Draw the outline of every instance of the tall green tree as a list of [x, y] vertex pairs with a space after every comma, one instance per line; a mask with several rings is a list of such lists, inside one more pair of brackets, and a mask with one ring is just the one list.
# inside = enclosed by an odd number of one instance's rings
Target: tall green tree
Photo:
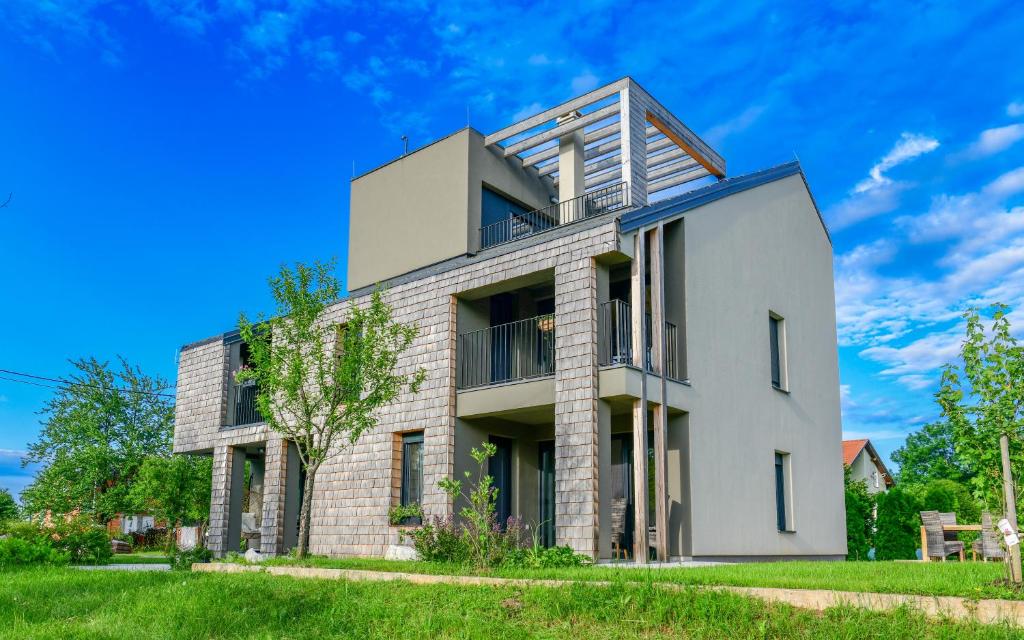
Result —
[[875, 540], [876, 560], [914, 559], [920, 542], [920, 516], [921, 504], [914, 494], [897, 485], [891, 489], [877, 495], [877, 518]]
[[[139, 469], [136, 479], [131, 488], [130, 497], [138, 511], [149, 513], [168, 523], [168, 529], [172, 531], [180, 525], [205, 524], [209, 519], [212, 472], [212, 459], [207, 456], [173, 455], [168, 457], [152, 456], [146, 457]], [[173, 538], [168, 536], [169, 547]]]
[[49, 510], [59, 513], [68, 513], [77, 509], [93, 516], [98, 522], [106, 522], [118, 513], [131, 510], [130, 490], [145, 457], [149, 455], [169, 455], [173, 431], [173, 403], [170, 397], [163, 394], [169, 386], [165, 380], [147, 375], [121, 357], [117, 371], [109, 363], [90, 358], [72, 361], [76, 371], [44, 406], [41, 432], [22, 461], [23, 465], [38, 463], [42, 466], [35, 479], [21, 494], [27, 513], [37, 513]]
[[410, 347], [419, 329], [394, 320], [391, 307], [385, 302], [381, 291], [376, 289], [365, 306], [349, 303], [343, 326], [326, 321], [323, 316], [327, 306], [336, 301], [341, 291], [332, 263], [297, 264], [293, 270], [283, 265], [279, 274], [268, 279], [277, 312], [270, 318], [260, 316], [254, 324], [242, 313], [239, 322], [241, 337], [249, 345], [249, 366], [235, 374], [238, 381], [255, 380], [257, 384], [257, 405], [267, 425], [294, 443], [306, 474], [300, 514], [300, 526], [297, 554], [304, 557], [308, 548], [311, 503], [317, 474], [323, 463], [358, 441], [362, 434], [377, 425], [377, 410], [395, 400], [404, 389], [416, 393], [425, 376], [425, 371], [396, 372], [399, 356]]
[[0, 523], [10, 521], [18, 518], [20, 514], [20, 510], [16, 501], [8, 489], [4, 488], [0, 488]]
[[867, 560], [869, 551], [873, 547], [875, 523], [874, 519], [875, 499], [868, 491], [866, 482], [862, 480], [856, 481], [852, 480], [849, 466], [844, 466], [845, 502], [848, 550], [847, 560]]
[[964, 315], [966, 322], [966, 336], [961, 348], [962, 366], [948, 365], [943, 370], [940, 390], [936, 396], [944, 417], [951, 425], [957, 457], [976, 472], [969, 482], [976, 497], [991, 511], [1003, 513], [1002, 471], [999, 439], [1004, 435], [1009, 437], [1012, 470], [1016, 479], [1021, 479], [1024, 468], [1024, 447], [1021, 440], [1024, 435], [1024, 350], [1012, 335], [1005, 304], [992, 307], [991, 324], [987, 331], [978, 309], [969, 309]]
[[933, 480], [945, 479], [960, 483], [969, 483], [975, 474], [972, 468], [962, 462], [955, 450], [953, 426], [949, 421], [944, 420], [925, 425], [915, 432], [908, 435], [904, 444], [892, 453], [891, 458], [899, 467], [898, 478], [901, 483], [923, 484]]

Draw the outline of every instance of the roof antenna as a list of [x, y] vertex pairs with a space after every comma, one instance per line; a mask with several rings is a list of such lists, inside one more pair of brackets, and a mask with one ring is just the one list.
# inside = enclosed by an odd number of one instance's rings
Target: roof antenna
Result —
[[354, 159], [352, 162], [352, 178], [354, 179], [356, 176], [356, 164]]
[[403, 157], [408, 154], [408, 136], [404, 135], [401, 138], [403, 142]]

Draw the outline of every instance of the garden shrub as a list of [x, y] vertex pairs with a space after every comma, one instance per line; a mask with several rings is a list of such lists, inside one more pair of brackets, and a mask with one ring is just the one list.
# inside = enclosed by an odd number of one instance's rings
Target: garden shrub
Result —
[[920, 518], [921, 502], [910, 492], [897, 486], [884, 493], [878, 494], [878, 511], [875, 539], [876, 560], [914, 559], [920, 542]]
[[171, 565], [173, 570], [182, 571], [191, 570], [192, 563], [204, 563], [209, 562], [212, 558], [212, 552], [208, 549], [198, 546], [188, 550], [181, 550], [176, 547], [171, 558]]
[[52, 546], [41, 536], [27, 539], [18, 537], [9, 536], [0, 540], [0, 568], [6, 569], [19, 566], [42, 565], [67, 565], [71, 556], [66, 552], [59, 551]]
[[421, 527], [405, 532], [405, 535], [412, 539], [414, 547], [423, 561], [442, 562], [460, 564], [467, 562], [469, 555], [469, 544], [464, 538], [461, 528], [456, 525], [453, 517], [449, 516], [445, 518], [434, 517], [432, 521], [425, 523]]
[[568, 545], [546, 548], [536, 543], [532, 546], [524, 549], [518, 549], [506, 556], [503, 566], [527, 568], [558, 568], [582, 566], [591, 562], [589, 557], [577, 553]]
[[66, 519], [56, 519], [52, 527], [43, 527], [39, 530], [48, 537], [52, 546], [59, 551], [68, 553], [73, 564], [105, 564], [109, 562], [113, 554], [108, 533], [104, 528], [96, 524], [86, 516], [78, 516]]
[[845, 501], [848, 553], [847, 560], [867, 560], [874, 543], [874, 530], [875, 526], [874, 515], [875, 499], [868, 491], [865, 481], [852, 481], [849, 476], [849, 466], [846, 470]]

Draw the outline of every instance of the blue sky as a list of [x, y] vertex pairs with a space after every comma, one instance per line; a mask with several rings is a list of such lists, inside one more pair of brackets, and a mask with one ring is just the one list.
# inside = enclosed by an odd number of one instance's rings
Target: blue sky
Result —
[[[346, 256], [349, 177], [399, 155], [406, 134], [413, 148], [470, 123], [486, 133], [521, 116], [627, 74], [634, 77], [727, 158], [730, 175], [740, 174], [799, 157], [833, 232], [845, 433], [871, 437], [885, 455], [902, 442], [903, 434], [935, 416], [933, 394], [941, 364], [956, 357], [962, 307], [998, 300], [1024, 308], [1024, 14], [1009, 2], [785, 4], [640, 2], [501, 4], [483, 2], [354, 4], [324, 0], [152, 0], [134, 3], [106, 0], [7, 0], [0, 5], [0, 190], [14, 197], [0, 212], [0, 368], [54, 376], [69, 374], [68, 357], [121, 355], [173, 381], [178, 346], [232, 327], [239, 311], [269, 308], [265, 279], [281, 262]], [[0, 485], [19, 491], [29, 478], [16, 461], [38, 429], [38, 411], [50, 390], [0, 380]]]

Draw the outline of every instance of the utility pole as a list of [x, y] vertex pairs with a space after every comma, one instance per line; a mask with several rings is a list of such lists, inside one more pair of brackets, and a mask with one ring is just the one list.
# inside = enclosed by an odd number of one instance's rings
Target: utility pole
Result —
[[[1006, 504], [1006, 513], [1004, 517], [1008, 520], [1014, 532], [1018, 531], [1016, 500], [1010, 463], [1008, 434], [1003, 433], [1000, 438], [1001, 461], [1002, 465], [1004, 500]], [[1018, 584], [1022, 583], [1022, 570], [1020, 548], [1020, 544], [1009, 546], [1011, 579], [1013, 583]]]

